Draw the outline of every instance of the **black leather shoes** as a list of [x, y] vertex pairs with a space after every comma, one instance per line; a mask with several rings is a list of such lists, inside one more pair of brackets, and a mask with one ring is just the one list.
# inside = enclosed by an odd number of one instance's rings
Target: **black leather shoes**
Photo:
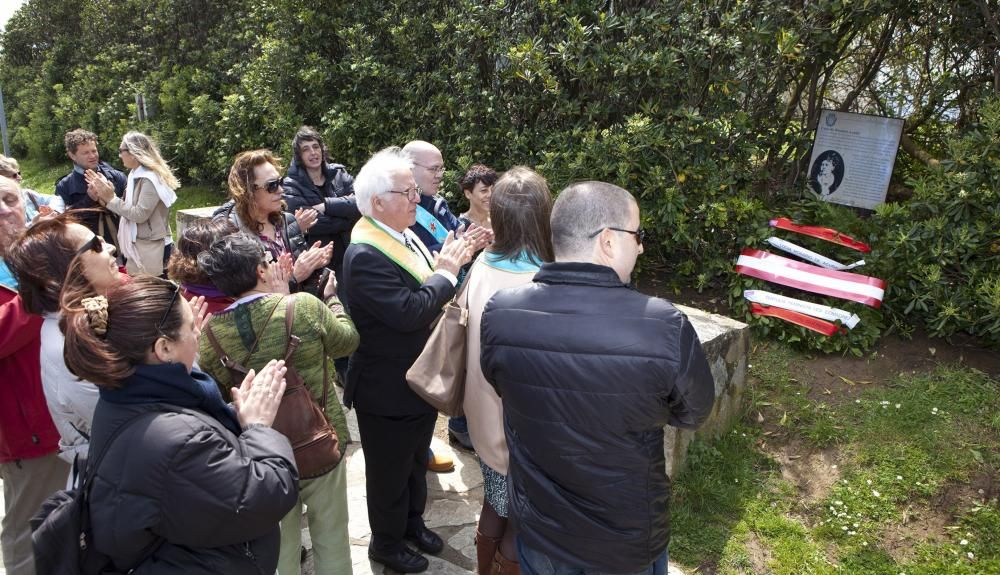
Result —
[[370, 559], [386, 566], [396, 571], [404, 573], [417, 573], [427, 571], [429, 564], [428, 560], [408, 547], [404, 546], [400, 551], [392, 554], [383, 554], [376, 551], [369, 547], [368, 554]]
[[423, 552], [437, 555], [443, 548], [443, 541], [439, 536], [423, 525], [419, 529], [407, 531], [405, 538], [413, 542]]

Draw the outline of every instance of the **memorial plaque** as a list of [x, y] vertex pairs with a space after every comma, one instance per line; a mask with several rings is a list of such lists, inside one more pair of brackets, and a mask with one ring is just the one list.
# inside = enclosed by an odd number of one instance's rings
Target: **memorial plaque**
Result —
[[900, 119], [834, 111], [825, 109], [821, 111], [809, 165], [807, 186], [821, 200], [870, 210], [884, 202], [898, 149], [904, 121]]

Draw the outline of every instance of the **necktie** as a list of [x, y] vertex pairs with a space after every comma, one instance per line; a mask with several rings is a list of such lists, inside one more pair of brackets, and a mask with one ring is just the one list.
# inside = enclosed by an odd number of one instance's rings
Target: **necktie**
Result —
[[405, 246], [411, 251], [415, 253], [417, 253], [417, 251], [411, 242], [408, 236], [404, 233], [403, 236]]

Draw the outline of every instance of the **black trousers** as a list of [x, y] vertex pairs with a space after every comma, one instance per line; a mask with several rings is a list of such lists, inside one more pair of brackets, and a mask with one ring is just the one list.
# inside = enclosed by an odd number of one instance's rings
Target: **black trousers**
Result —
[[426, 473], [428, 461], [428, 452], [437, 417], [437, 413], [403, 416], [383, 416], [356, 412], [365, 460], [368, 516], [372, 532], [371, 547], [379, 552], [394, 553], [404, 546], [403, 538], [407, 530], [422, 527], [427, 497]]

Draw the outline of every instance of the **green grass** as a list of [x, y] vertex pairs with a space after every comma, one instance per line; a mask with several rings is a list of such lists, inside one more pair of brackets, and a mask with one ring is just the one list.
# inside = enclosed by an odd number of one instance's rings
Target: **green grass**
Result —
[[50, 195], [54, 193], [55, 185], [57, 181], [71, 171], [73, 165], [68, 160], [64, 163], [60, 164], [49, 164], [30, 159], [19, 160], [19, 163], [23, 178], [22, 185], [41, 193]]
[[[53, 195], [56, 182], [72, 169], [71, 163], [67, 161], [63, 164], [50, 165], [36, 160], [27, 159], [19, 162], [23, 178], [23, 185], [40, 193]], [[225, 201], [226, 197], [222, 190], [221, 185], [209, 185], [205, 184], [189, 185], [183, 185], [178, 190], [178, 200], [170, 207], [170, 220], [172, 229], [176, 232], [176, 210], [219, 205]]]
[[[685, 567], [723, 575], [832, 573], [934, 575], [1000, 574], [1000, 507], [995, 499], [988, 501], [971, 487], [978, 480], [994, 481], [1000, 464], [1000, 390], [998, 382], [975, 370], [953, 365], [899, 377], [886, 386], [868, 388], [857, 400], [829, 406], [808, 398], [805, 384], [794, 379], [796, 365], [809, 359], [777, 344], [754, 352], [748, 394], [750, 419], [731, 433], [711, 442], [694, 443], [688, 465], [675, 481], [670, 558]], [[770, 451], [781, 448], [780, 442], [836, 451], [839, 464], [832, 487], [815, 502], [807, 501], [796, 485], [782, 478], [780, 467], [760, 446], [771, 441]], [[940, 518], [936, 537], [903, 542], [891, 541], [890, 534], [904, 526], [904, 517], [916, 513], [917, 526], [931, 513]], [[782, 420], [766, 428], [754, 416], [761, 410]]]

